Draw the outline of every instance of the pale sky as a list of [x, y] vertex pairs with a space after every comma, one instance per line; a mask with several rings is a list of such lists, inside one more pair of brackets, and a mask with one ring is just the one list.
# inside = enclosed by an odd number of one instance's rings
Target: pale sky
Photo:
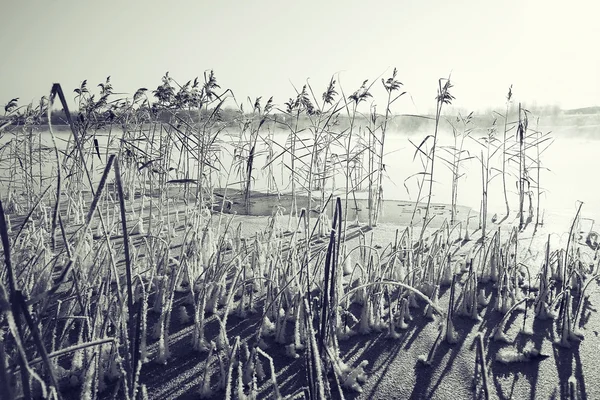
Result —
[[[281, 105], [295, 94], [292, 83], [300, 89], [308, 77], [319, 98], [332, 74], [338, 74], [347, 95], [356, 90], [363, 80], [389, 76], [394, 67], [398, 67], [398, 78], [413, 97], [401, 99], [396, 110], [400, 112], [423, 112], [433, 108], [438, 79], [452, 73], [456, 106], [473, 109], [502, 105], [509, 85], [513, 84], [514, 99], [526, 103], [557, 104], [564, 108], [600, 105], [600, 4], [593, 0], [554, 1], [500, 0], [493, 2], [482, 0], [391, 0], [387, 1], [345, 0], [238, 0], [105, 1], [67, 0], [1, 0], [0, 106], [17, 96], [23, 104], [48, 93], [53, 82], [61, 83], [65, 92], [70, 93], [86, 78], [91, 89], [110, 75], [115, 91], [131, 93], [142, 86], [154, 90], [167, 70], [181, 84], [213, 68], [221, 87], [232, 89], [238, 99], [273, 96], [276, 103]], [[379, 79], [372, 94], [382, 110], [385, 98]]]

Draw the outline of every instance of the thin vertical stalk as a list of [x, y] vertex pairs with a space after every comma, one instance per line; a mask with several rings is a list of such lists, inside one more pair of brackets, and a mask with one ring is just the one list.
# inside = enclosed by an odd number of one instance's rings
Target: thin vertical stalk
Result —
[[[117, 189], [119, 197], [120, 212], [123, 235], [126, 271], [127, 295], [127, 307], [129, 319], [129, 324], [130, 329], [133, 329], [133, 294], [132, 273], [132, 269], [129, 244], [129, 234], [127, 229], [126, 212], [122, 183], [119, 159], [115, 157], [114, 168]], [[137, 350], [135, 347], [136, 341], [133, 340], [132, 356], [130, 370], [133, 374], [137, 366]], [[131, 395], [136, 390], [133, 386], [131, 389]], [[134, 380], [132, 375], [129, 380], [133, 384]]]
[[536, 153], [537, 169], [537, 178], [536, 182], [537, 190], [536, 218], [535, 227], [539, 226], [540, 222], [539, 217], [540, 219], [540, 171], [541, 167], [540, 156], [540, 152], [539, 148], [540, 144], [539, 118], [538, 116], [536, 124]]
[[[1, 199], [0, 202], [0, 237], [4, 252], [4, 258], [7, 272], [9, 287], [9, 299], [15, 323], [19, 337], [23, 339], [23, 328], [20, 317], [21, 313], [17, 295], [16, 281], [11, 260], [11, 251], [4, 211]], [[27, 373], [28, 367], [28, 363], [25, 355], [20, 352], [19, 362], [21, 369], [21, 377], [25, 399], [31, 399], [32, 396], [29, 377]]]
[[433, 145], [430, 153], [431, 163], [429, 177], [428, 199], [419, 241], [423, 239], [426, 227], [428, 223], [428, 219], [431, 201], [434, 176], [435, 160], [437, 141], [437, 137], [439, 125], [443, 104], [451, 104], [451, 102], [454, 98], [449, 92], [449, 90], [452, 86], [449, 77], [444, 85], [442, 85], [442, 79], [439, 80], [438, 95], [436, 98], [437, 102], [436, 112], [435, 127], [433, 138]]
[[504, 116], [504, 134], [503, 138], [502, 161], [502, 177], [503, 191], [506, 209], [506, 214], [502, 221], [506, 220], [510, 214], [510, 208], [508, 200], [507, 190], [506, 185], [506, 153], [507, 133], [508, 115], [509, 111], [510, 101], [512, 97], [512, 86], [511, 84], [507, 97], [506, 108], [506, 112]]

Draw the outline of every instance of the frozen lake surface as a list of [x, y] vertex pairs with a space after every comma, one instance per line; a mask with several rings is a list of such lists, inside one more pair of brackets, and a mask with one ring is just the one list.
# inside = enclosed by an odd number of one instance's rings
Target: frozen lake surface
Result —
[[[571, 126], [563, 127], [551, 135], [555, 142], [541, 155], [542, 167], [540, 177], [542, 191], [540, 206], [545, 215], [574, 215], [578, 199], [584, 202], [583, 215], [600, 221], [600, 192], [598, 185], [596, 158], [600, 151], [600, 128]], [[396, 131], [388, 131], [385, 144], [385, 175], [383, 186], [385, 200], [416, 200], [417, 192], [416, 178], [405, 179], [423, 170], [419, 156], [414, 160], [415, 148], [411, 142], [418, 145], [429, 132], [408, 134]], [[256, 191], [291, 193], [291, 174], [289, 169], [281, 164], [281, 160], [290, 165], [289, 155], [285, 155], [273, 163], [270, 168], [263, 168], [267, 162], [267, 148], [259, 142], [252, 175], [254, 179], [252, 189]], [[482, 194], [481, 166], [478, 159], [472, 159], [464, 162], [462, 171], [465, 175], [459, 180], [458, 204], [470, 207], [475, 211], [479, 211]], [[227, 180], [226, 173], [233, 161], [233, 143], [239, 133], [232, 129], [229, 134], [223, 133], [220, 139], [221, 150], [219, 156], [222, 166], [214, 184], [222, 187], [228, 184], [231, 188], [240, 189], [240, 178], [233, 168]], [[434, 178], [432, 202], [451, 204], [451, 171], [437, 158]], [[490, 214], [497, 212], [499, 216], [503, 215], [505, 207], [502, 186], [502, 177], [498, 174], [490, 183], [488, 194], [488, 207]], [[506, 182], [511, 209], [515, 210], [519, 202], [516, 189], [517, 179], [514, 173], [518, 170], [515, 162], [509, 162]], [[272, 147], [276, 156], [289, 144], [289, 132], [276, 128], [270, 136], [277, 144]], [[343, 196], [344, 173], [339, 169], [326, 185], [328, 197], [335, 180], [336, 195]], [[465, 139], [464, 148], [473, 156], [479, 157], [484, 148], [473, 139]], [[43, 171], [44, 176], [52, 176], [54, 167], [53, 154], [47, 150]], [[441, 131], [438, 137], [438, 146], [453, 145], [454, 137], [447, 131]], [[108, 143], [108, 132], [97, 132], [103, 159]], [[0, 164], [2, 178], [7, 179], [9, 175], [5, 150]], [[177, 179], [178, 153], [174, 153], [171, 160], [174, 169], [169, 174], [169, 179]], [[56, 133], [59, 147], [64, 146], [69, 137], [69, 131]], [[493, 168], [501, 168], [501, 151], [489, 162]], [[42, 132], [42, 145], [51, 146], [50, 133]], [[103, 163], [94, 157], [95, 176], [102, 171]], [[309, 133], [301, 133], [300, 138], [310, 144], [311, 137]], [[366, 180], [361, 192], [357, 193], [357, 197], [366, 197]], [[475, 131], [470, 135], [475, 138], [485, 135], [485, 131]], [[112, 133], [110, 147], [118, 145], [117, 137]], [[343, 157], [343, 149], [333, 147], [331, 151]], [[6, 133], [0, 143], [5, 143], [14, 136]], [[509, 146], [515, 143], [514, 135], [509, 134]], [[552, 131], [552, 127], [539, 127], [542, 132]], [[296, 153], [299, 158], [309, 151], [305, 149]], [[436, 155], [448, 157], [439, 147]], [[530, 173], [533, 179], [537, 179], [537, 173], [533, 168]], [[530, 149], [528, 155], [535, 158], [535, 149]], [[91, 141], [85, 150], [93, 152]], [[532, 191], [536, 194], [536, 183], [532, 181]], [[533, 200], [535, 208], [537, 199], [534, 194]], [[6, 181], [0, 186], [6, 189]], [[269, 171], [272, 175], [269, 186]], [[526, 197], [525, 208], [529, 204]]]

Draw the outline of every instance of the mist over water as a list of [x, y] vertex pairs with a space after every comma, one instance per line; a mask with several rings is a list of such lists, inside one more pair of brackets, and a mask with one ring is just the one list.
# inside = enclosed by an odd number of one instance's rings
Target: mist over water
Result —
[[[600, 221], [600, 192], [598, 188], [597, 169], [594, 165], [600, 143], [591, 132], [597, 131], [594, 126], [560, 126], [552, 136], [554, 141], [541, 155], [540, 184], [540, 213], [547, 216], [552, 214], [564, 216], [574, 215], [578, 199], [584, 202], [583, 211], [584, 216]], [[415, 157], [415, 148], [411, 141], [417, 146], [429, 132], [425, 130], [408, 135], [404, 132], [389, 130], [386, 136], [385, 149], [385, 176], [383, 182], [384, 200], [405, 200], [416, 201], [418, 192], [417, 180], [422, 176], [409, 177], [424, 170], [419, 156]], [[290, 156], [278, 157], [268, 168], [268, 149], [265, 143], [259, 143], [253, 169], [251, 190], [274, 193], [291, 193]], [[479, 159], [474, 158], [463, 163], [458, 188], [458, 204], [470, 207], [476, 212], [480, 210], [482, 194], [482, 173]], [[221, 137], [220, 170], [213, 178], [213, 184], [218, 187], [240, 188], [240, 171], [244, 171], [245, 165], [238, 170], [234, 167], [229, 171], [233, 161], [233, 148], [232, 143], [240, 133], [231, 129], [228, 134]], [[505, 208], [501, 173], [500, 175], [502, 151], [498, 151], [490, 162], [492, 179], [488, 189], [488, 213], [503, 216]], [[451, 203], [452, 174], [449, 168], [438, 157], [435, 167], [432, 203]], [[507, 165], [506, 183], [511, 214], [515, 215], [518, 208], [517, 179], [516, 174], [518, 170], [516, 162], [510, 161]], [[334, 190], [334, 195], [344, 196], [345, 174], [340, 165], [332, 177], [326, 181], [326, 197]], [[464, 141], [464, 148], [472, 157], [480, 157], [485, 148], [473, 139], [485, 135], [484, 131], [476, 130]], [[271, 139], [278, 144], [272, 146], [272, 156], [279, 155], [289, 139], [289, 133], [276, 128], [271, 134]], [[447, 128], [438, 133], [437, 156], [449, 158], [441, 148], [455, 144], [452, 134]], [[368, 180], [366, 171], [359, 173], [354, 171], [353, 181], [364, 179], [357, 195], [363, 198], [367, 196]], [[99, 132], [95, 135], [99, 141], [103, 159], [108, 140], [107, 132]], [[45, 177], [53, 174], [54, 163], [48, 151], [47, 161], [43, 165]], [[94, 174], [98, 180], [104, 164], [94, 156]], [[304, 147], [295, 154], [307, 163], [310, 150]], [[537, 206], [537, 183], [531, 181], [533, 208]], [[57, 136], [59, 144], [64, 146], [69, 137], [69, 132], [59, 132]], [[43, 145], [51, 146], [51, 135], [43, 133], [42, 138]], [[3, 164], [0, 176], [8, 180], [10, 171]], [[341, 158], [344, 152], [343, 148], [334, 146], [331, 151]], [[306, 144], [310, 143], [311, 133], [304, 133], [299, 136]], [[169, 174], [169, 179], [181, 179], [175, 167]], [[174, 153], [170, 164], [177, 168], [179, 153]], [[118, 143], [113, 132], [109, 153]], [[537, 171], [531, 168], [529, 177], [537, 181]], [[302, 175], [302, 162], [296, 161], [296, 171]], [[529, 157], [536, 158], [536, 148], [527, 151]], [[515, 142], [514, 135], [509, 134], [507, 147]], [[421, 201], [426, 201], [426, 189], [421, 193]], [[524, 209], [528, 210], [529, 200], [526, 195]], [[356, 137], [363, 135], [366, 141], [366, 133], [360, 132]], [[0, 186], [6, 188], [7, 182], [3, 181]], [[297, 184], [297, 190], [302, 194], [302, 189]], [[5, 142], [10, 134], [1, 141]]]
[[[540, 156], [542, 168], [540, 172], [541, 210], [557, 213], [575, 213], [577, 200], [584, 201], [584, 213], [599, 215], [600, 193], [597, 187], [597, 172], [592, 163], [596, 157], [600, 140], [580, 136], [574, 128], [570, 135], [560, 135], [556, 137], [554, 143]], [[415, 180], [420, 177], [407, 178], [424, 170], [418, 155], [414, 160], [415, 148], [408, 140], [418, 145], [424, 136], [391, 131], [386, 137], [384, 162], [386, 175], [383, 182], [384, 200], [417, 200], [418, 187]], [[464, 162], [462, 171], [465, 175], [459, 180], [458, 191], [458, 203], [479, 210], [482, 196], [481, 165], [479, 159], [472, 159]], [[437, 158], [435, 167], [432, 202], [451, 204], [452, 173], [441, 160]], [[488, 208], [492, 214], [496, 212], [501, 215], [505, 208], [501, 174], [493, 170], [489, 176], [497, 175], [491, 180], [488, 190]], [[509, 203], [513, 212], [518, 205], [517, 183], [518, 179], [515, 174], [519, 169], [514, 161], [507, 163], [507, 172], [506, 181]], [[473, 156], [480, 157], [483, 147], [474, 140], [466, 139], [464, 148]], [[438, 147], [453, 145], [453, 135], [449, 132], [445, 131], [438, 135]], [[256, 190], [267, 190], [266, 179], [260, 179], [260, 174], [256, 174], [257, 180], [254, 186]], [[501, 169], [501, 150], [490, 161], [491, 167]], [[282, 183], [282, 190], [290, 189], [284, 185], [290, 178], [289, 170], [285, 170], [278, 181]], [[537, 184], [532, 182], [534, 209], [536, 206]], [[339, 187], [344, 175], [340, 170], [336, 178]], [[532, 169], [530, 173], [532, 179], [537, 180], [537, 171]], [[530, 149], [529, 156], [536, 158], [535, 149]], [[448, 157], [438, 148], [438, 155]], [[285, 141], [285, 134], [276, 138]], [[527, 209], [528, 201], [526, 197], [525, 205]], [[262, 165], [259, 160], [255, 165]]]

